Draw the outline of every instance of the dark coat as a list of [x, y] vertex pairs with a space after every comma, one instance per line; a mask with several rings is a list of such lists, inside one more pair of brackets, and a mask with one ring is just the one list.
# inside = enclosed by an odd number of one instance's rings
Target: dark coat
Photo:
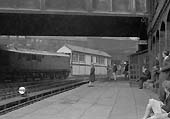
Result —
[[165, 80], [170, 80], [170, 57], [169, 57], [163, 61], [163, 64], [161, 72], [160, 70], [159, 80], [159, 84], [162, 85], [162, 82]]
[[125, 67], [125, 71], [128, 71], [128, 68], [129, 64], [126, 64]]
[[169, 57], [163, 61], [163, 66], [161, 72], [160, 70], [159, 81], [159, 97], [162, 102], [163, 98], [163, 97], [165, 93], [163, 87], [162, 86], [162, 82], [165, 80], [170, 80], [170, 57]]
[[143, 71], [142, 77], [146, 78], [147, 80], [150, 79], [151, 79], [151, 73], [147, 68], [144, 73]]
[[117, 66], [115, 64], [113, 67], [113, 72], [116, 72], [117, 70]]
[[[166, 99], [166, 93], [164, 96], [164, 99], [162, 100], [164, 104], [162, 107], [162, 109], [163, 109], [168, 113], [169, 113], [170, 111], [170, 94]], [[169, 118], [170, 116], [170, 114], [168, 114], [168, 116]]]
[[141, 75], [139, 82], [139, 87], [142, 88], [143, 88], [143, 83], [149, 79], [151, 78], [151, 74], [149, 70], [146, 69], [144, 73], [143, 71], [142, 77]]
[[94, 82], [95, 80], [95, 68], [93, 66], [90, 71], [90, 77], [89, 78], [91, 82]]

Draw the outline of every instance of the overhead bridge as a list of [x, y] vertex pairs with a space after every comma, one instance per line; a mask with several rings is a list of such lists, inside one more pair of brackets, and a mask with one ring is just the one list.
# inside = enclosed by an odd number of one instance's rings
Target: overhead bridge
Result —
[[0, 35], [46, 35], [75, 36], [114, 36], [118, 37], [119, 36], [132, 36], [146, 38], [146, 26], [145, 21], [147, 20], [148, 8], [148, 0], [0, 0]]

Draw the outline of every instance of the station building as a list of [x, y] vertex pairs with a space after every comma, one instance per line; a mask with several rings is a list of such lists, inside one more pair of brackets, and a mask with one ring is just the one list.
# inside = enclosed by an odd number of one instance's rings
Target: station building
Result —
[[169, 50], [170, 52], [170, 0], [150, 0], [149, 5], [149, 11], [148, 15], [145, 20], [145, 24], [147, 25], [147, 39], [140, 39], [140, 41], [146, 41], [144, 42], [146, 43], [141, 45], [139, 42], [139, 47], [137, 52], [129, 56], [130, 65], [129, 66], [131, 79], [136, 79], [140, 77], [142, 73], [141, 71], [142, 67], [142, 65], [148, 65], [148, 66], [150, 70], [151, 71], [156, 62], [156, 58], [158, 58], [160, 66], [162, 66], [163, 60], [162, 56], [162, 52], [165, 50]]
[[67, 44], [63, 46], [56, 52], [61, 53], [70, 54], [70, 64], [72, 69], [71, 73], [73, 74], [71, 75], [89, 75], [90, 73], [90, 69], [92, 64], [96, 65], [95, 66], [95, 74], [98, 75], [106, 75], [107, 73], [107, 66], [110, 65], [111, 65], [111, 56], [107, 53], [103, 51], [96, 50], [88, 48], [81, 47], [77, 46], [69, 45], [71, 44]]

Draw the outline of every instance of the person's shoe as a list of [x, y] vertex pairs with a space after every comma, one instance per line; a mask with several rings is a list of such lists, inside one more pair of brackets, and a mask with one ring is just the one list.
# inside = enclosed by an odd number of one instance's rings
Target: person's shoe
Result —
[[143, 89], [143, 87], [139, 87], [139, 89]]

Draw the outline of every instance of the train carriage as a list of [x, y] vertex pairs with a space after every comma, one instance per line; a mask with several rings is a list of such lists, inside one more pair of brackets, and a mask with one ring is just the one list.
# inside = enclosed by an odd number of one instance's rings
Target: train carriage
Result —
[[70, 58], [69, 56], [65, 54], [53, 53], [45, 51], [38, 51], [21, 49], [1, 48], [0, 51], [0, 64], [1, 68], [0, 69], [1, 81], [6, 80], [17, 80], [24, 81], [38, 79], [62, 79], [66, 78], [69, 74], [70, 69], [70, 65], [69, 60], [70, 62]]

